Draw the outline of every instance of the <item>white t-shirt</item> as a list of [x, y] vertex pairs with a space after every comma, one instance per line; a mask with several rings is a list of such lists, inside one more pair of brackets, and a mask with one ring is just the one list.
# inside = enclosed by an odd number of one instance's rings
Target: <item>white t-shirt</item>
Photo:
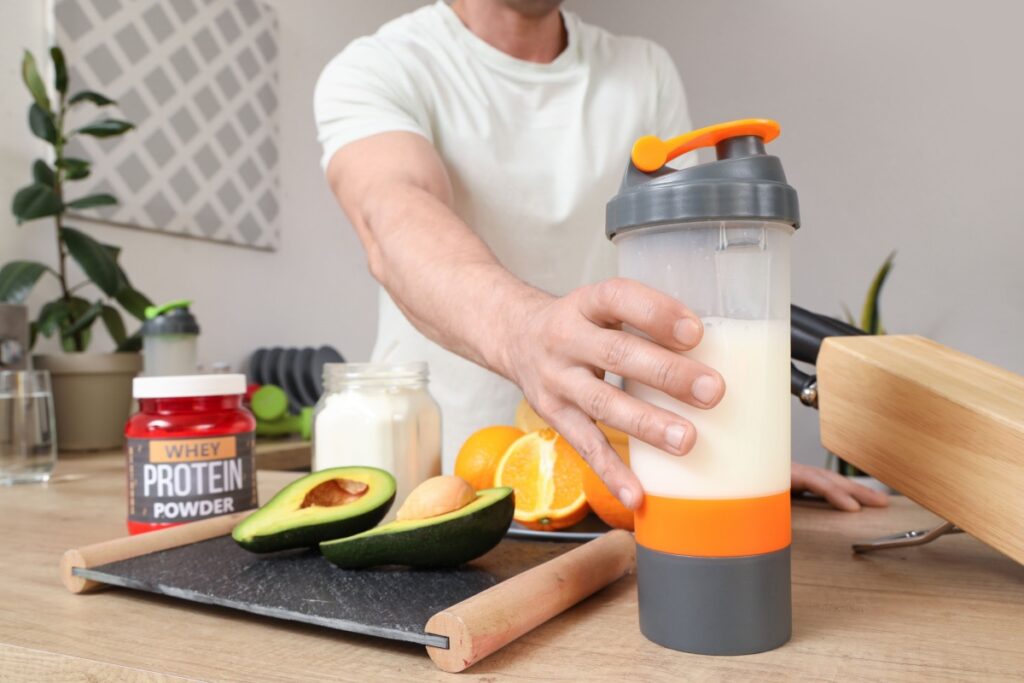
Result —
[[[615, 252], [604, 231], [605, 204], [617, 191], [635, 138], [649, 133], [668, 138], [691, 129], [682, 82], [666, 50], [645, 39], [615, 36], [563, 10], [569, 45], [552, 63], [540, 64], [518, 60], [492, 47], [467, 29], [449, 6], [441, 1], [386, 23], [376, 34], [355, 40], [326, 66], [315, 89], [315, 110], [325, 169], [333, 154], [352, 141], [388, 131], [408, 131], [422, 135], [433, 144], [445, 164], [454, 191], [454, 211], [479, 235], [506, 268], [529, 284], [556, 295], [615, 275]], [[443, 470], [450, 473], [460, 445], [476, 429], [495, 424], [511, 424], [521, 392], [510, 382], [440, 347], [415, 330], [383, 289], [380, 293], [378, 334], [372, 360], [389, 362], [428, 361], [431, 373], [431, 391], [443, 408]]]

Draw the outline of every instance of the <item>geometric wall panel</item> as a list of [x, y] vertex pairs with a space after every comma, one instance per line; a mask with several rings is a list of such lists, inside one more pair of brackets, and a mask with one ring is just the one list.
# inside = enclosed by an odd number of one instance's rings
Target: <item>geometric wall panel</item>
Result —
[[[117, 100], [120, 116], [135, 124], [136, 129], [118, 138], [103, 139], [79, 136], [68, 146], [67, 156], [81, 156], [94, 162], [92, 176], [73, 185], [74, 195], [109, 191], [120, 199], [119, 205], [82, 212], [82, 216], [116, 224], [263, 249], [276, 249], [280, 235], [278, 127], [278, 23], [274, 9], [257, 0], [52, 0], [56, 42], [66, 53], [72, 90], [97, 90]], [[79, 125], [98, 117], [92, 104], [80, 104], [70, 125]]]

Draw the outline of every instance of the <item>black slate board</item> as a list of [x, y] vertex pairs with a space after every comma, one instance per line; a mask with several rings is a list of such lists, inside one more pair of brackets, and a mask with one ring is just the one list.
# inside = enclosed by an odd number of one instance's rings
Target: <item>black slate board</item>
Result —
[[541, 542], [506, 539], [484, 556], [457, 569], [423, 570], [395, 567], [360, 570], [342, 570], [329, 563], [315, 549], [256, 555], [243, 550], [229, 536], [225, 536], [88, 569], [74, 568], [75, 575], [100, 582], [293, 621], [309, 623], [339, 630], [447, 648], [447, 637], [425, 633], [424, 626], [431, 616], [506, 579], [565, 553], [579, 544]]

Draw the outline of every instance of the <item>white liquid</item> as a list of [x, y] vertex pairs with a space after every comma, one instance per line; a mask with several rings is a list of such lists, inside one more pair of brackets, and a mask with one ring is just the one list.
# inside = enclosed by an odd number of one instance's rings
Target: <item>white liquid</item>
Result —
[[726, 393], [718, 406], [709, 410], [698, 409], [634, 381], [626, 380], [626, 392], [645, 401], [676, 413], [690, 420], [696, 426], [697, 438], [693, 451], [684, 456], [672, 455], [630, 437], [630, 461], [646, 492], [660, 496], [697, 499], [729, 499], [765, 496], [789, 490], [791, 459], [789, 377], [790, 333], [787, 320], [742, 320], [711, 317], [703, 319], [704, 335], [701, 344], [685, 355], [718, 370], [725, 379]]
[[385, 521], [390, 520], [410, 491], [427, 478], [440, 474], [441, 455], [440, 416], [436, 403], [423, 391], [413, 388], [383, 388], [379, 389], [359, 389], [328, 394], [315, 420], [314, 435], [313, 471], [342, 466], [368, 466], [383, 469], [395, 476], [397, 487], [396, 502]]

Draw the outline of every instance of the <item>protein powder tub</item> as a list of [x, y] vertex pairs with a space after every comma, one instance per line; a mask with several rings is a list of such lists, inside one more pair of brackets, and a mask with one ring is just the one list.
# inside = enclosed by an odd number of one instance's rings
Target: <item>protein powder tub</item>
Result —
[[257, 507], [254, 449], [255, 418], [242, 404], [247, 382], [243, 374], [209, 374], [200, 375], [142, 377], [134, 378], [133, 393], [139, 404], [139, 411], [131, 416], [126, 426], [128, 489], [128, 532], [134, 534]]

